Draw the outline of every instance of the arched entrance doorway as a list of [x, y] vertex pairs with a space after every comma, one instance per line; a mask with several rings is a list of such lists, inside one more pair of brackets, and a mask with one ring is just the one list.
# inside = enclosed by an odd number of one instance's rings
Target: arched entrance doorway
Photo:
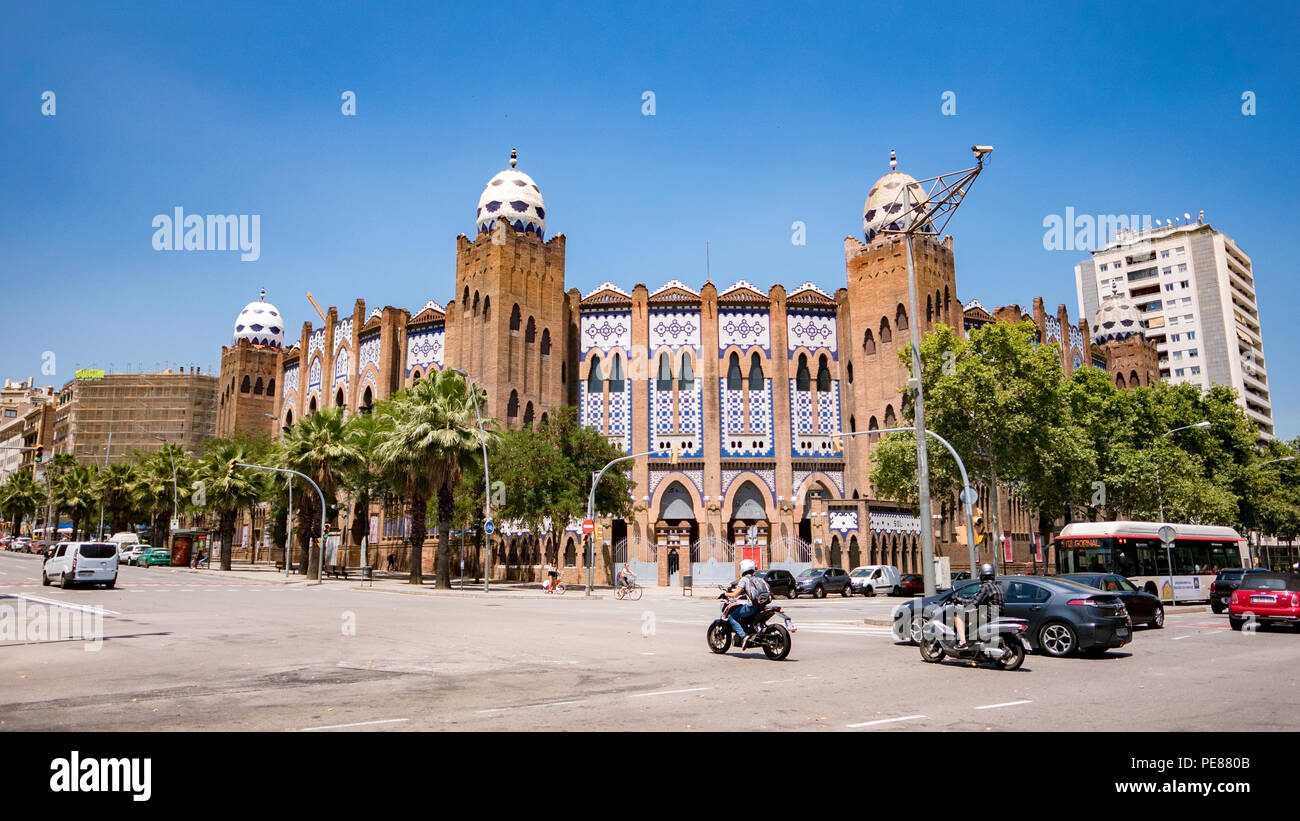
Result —
[[851, 570], [862, 565], [862, 560], [861, 553], [857, 536], [856, 535], [850, 538], [848, 560], [849, 567], [847, 569]]
[[[673, 481], [665, 491], [660, 500], [658, 517], [655, 525], [654, 538], [657, 558], [662, 557], [665, 564], [664, 581], [671, 586], [681, 585], [682, 553], [690, 550], [690, 546], [698, 539], [699, 528], [691, 495], [681, 482]], [[659, 583], [658, 568], [656, 563], [655, 583]]]
[[729, 525], [729, 539], [732, 543], [737, 560], [752, 559], [761, 570], [764, 566], [764, 557], [770, 536], [770, 524], [767, 518], [766, 508], [762, 494], [752, 482], [746, 481], [739, 489], [733, 501]]

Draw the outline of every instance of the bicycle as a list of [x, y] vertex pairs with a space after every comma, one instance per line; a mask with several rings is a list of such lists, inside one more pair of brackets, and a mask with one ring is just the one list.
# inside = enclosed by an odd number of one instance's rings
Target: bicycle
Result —
[[564, 595], [566, 587], [563, 581], [557, 580], [554, 586], [547, 582], [543, 584], [543, 591], [548, 594]]
[[615, 594], [617, 599], [621, 600], [626, 599], [636, 601], [640, 599], [644, 590], [637, 582], [629, 581], [624, 583], [620, 583], [616, 588]]

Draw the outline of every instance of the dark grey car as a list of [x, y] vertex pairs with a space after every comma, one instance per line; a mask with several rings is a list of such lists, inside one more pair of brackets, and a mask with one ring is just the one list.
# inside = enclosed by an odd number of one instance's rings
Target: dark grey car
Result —
[[796, 588], [794, 592], [796, 598], [802, 594], [810, 594], [817, 598], [823, 598], [829, 593], [838, 593], [845, 597], [852, 596], [851, 579], [847, 571], [840, 568], [810, 568], [800, 573], [796, 578]]

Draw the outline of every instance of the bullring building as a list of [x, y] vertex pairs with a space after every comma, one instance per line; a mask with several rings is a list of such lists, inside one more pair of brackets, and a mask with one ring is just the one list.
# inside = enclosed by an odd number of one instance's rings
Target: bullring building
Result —
[[[643, 583], [678, 584], [689, 574], [697, 584], [735, 575], [733, 563], [747, 556], [766, 566], [897, 564], [904, 572], [920, 570], [919, 518], [893, 502], [875, 499], [866, 478], [874, 437], [847, 438], [837, 453], [833, 434], [893, 427], [904, 419], [906, 368], [899, 362], [914, 321], [924, 334], [941, 322], [963, 332], [963, 306], [957, 299], [952, 238], [923, 233], [913, 242], [920, 313], [909, 315], [905, 249], [899, 236], [870, 230], [906, 184], [914, 202], [926, 197], [912, 177], [892, 169], [872, 186], [863, 209], [864, 235], [844, 239], [846, 282], [831, 295], [810, 282], [764, 288], [744, 280], [724, 284], [669, 281], [653, 286], [607, 282], [585, 293], [565, 288], [565, 234], [547, 235], [548, 214], [538, 183], [518, 169], [512, 164], [488, 181], [478, 201], [474, 236], [457, 236], [455, 285], [446, 303], [432, 299], [418, 309], [370, 308], [360, 298], [346, 315], [331, 307], [322, 327], [305, 322], [298, 337], [288, 342], [278, 309], [261, 299], [241, 312], [232, 345], [223, 349], [219, 436], [239, 428], [276, 431], [275, 417], [284, 428], [325, 407], [359, 413], [436, 369], [464, 369], [487, 390], [487, 415], [508, 429], [541, 423], [557, 406], [576, 405], [582, 423], [597, 429], [626, 454], [678, 448], [677, 465], [666, 455], [637, 459], [631, 471], [636, 483], [631, 518], [598, 521], [597, 577], [608, 581], [620, 562], [636, 562]], [[548, 559], [555, 559], [574, 581], [584, 576], [584, 553], [576, 522], [555, 545], [501, 523], [493, 549], [495, 577], [535, 579]], [[371, 563], [406, 568], [410, 519], [403, 510], [370, 511]], [[937, 552], [964, 564], [967, 549], [954, 538], [961, 510], [954, 499], [935, 502]], [[1018, 559], [1029, 567], [1030, 512], [1014, 502], [1003, 504], [1002, 528], [1016, 537]], [[425, 549], [426, 570], [434, 551]]]

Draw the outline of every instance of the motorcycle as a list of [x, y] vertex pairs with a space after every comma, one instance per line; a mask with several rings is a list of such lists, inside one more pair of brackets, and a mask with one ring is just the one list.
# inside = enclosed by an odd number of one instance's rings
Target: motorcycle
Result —
[[931, 663], [938, 663], [946, 656], [976, 662], [991, 662], [1003, 670], [1017, 670], [1022, 664], [1026, 654], [1024, 634], [1028, 626], [1026, 620], [1000, 617], [989, 621], [978, 619], [975, 613], [967, 616], [968, 647], [959, 649], [956, 631], [950, 615], [954, 609], [950, 606], [937, 609], [923, 625], [919, 644], [922, 660]]
[[[783, 660], [788, 656], [792, 648], [792, 634], [798, 631], [789, 617], [784, 614], [779, 606], [769, 603], [741, 622], [750, 637], [750, 647], [761, 647], [768, 659]], [[716, 654], [726, 653], [733, 641], [733, 630], [727, 616], [733, 609], [749, 602], [742, 599], [730, 599], [724, 594], [732, 588], [719, 585], [722, 617], [710, 623], [706, 633], [709, 649]], [[775, 617], [780, 617], [785, 624], [770, 623]]]

